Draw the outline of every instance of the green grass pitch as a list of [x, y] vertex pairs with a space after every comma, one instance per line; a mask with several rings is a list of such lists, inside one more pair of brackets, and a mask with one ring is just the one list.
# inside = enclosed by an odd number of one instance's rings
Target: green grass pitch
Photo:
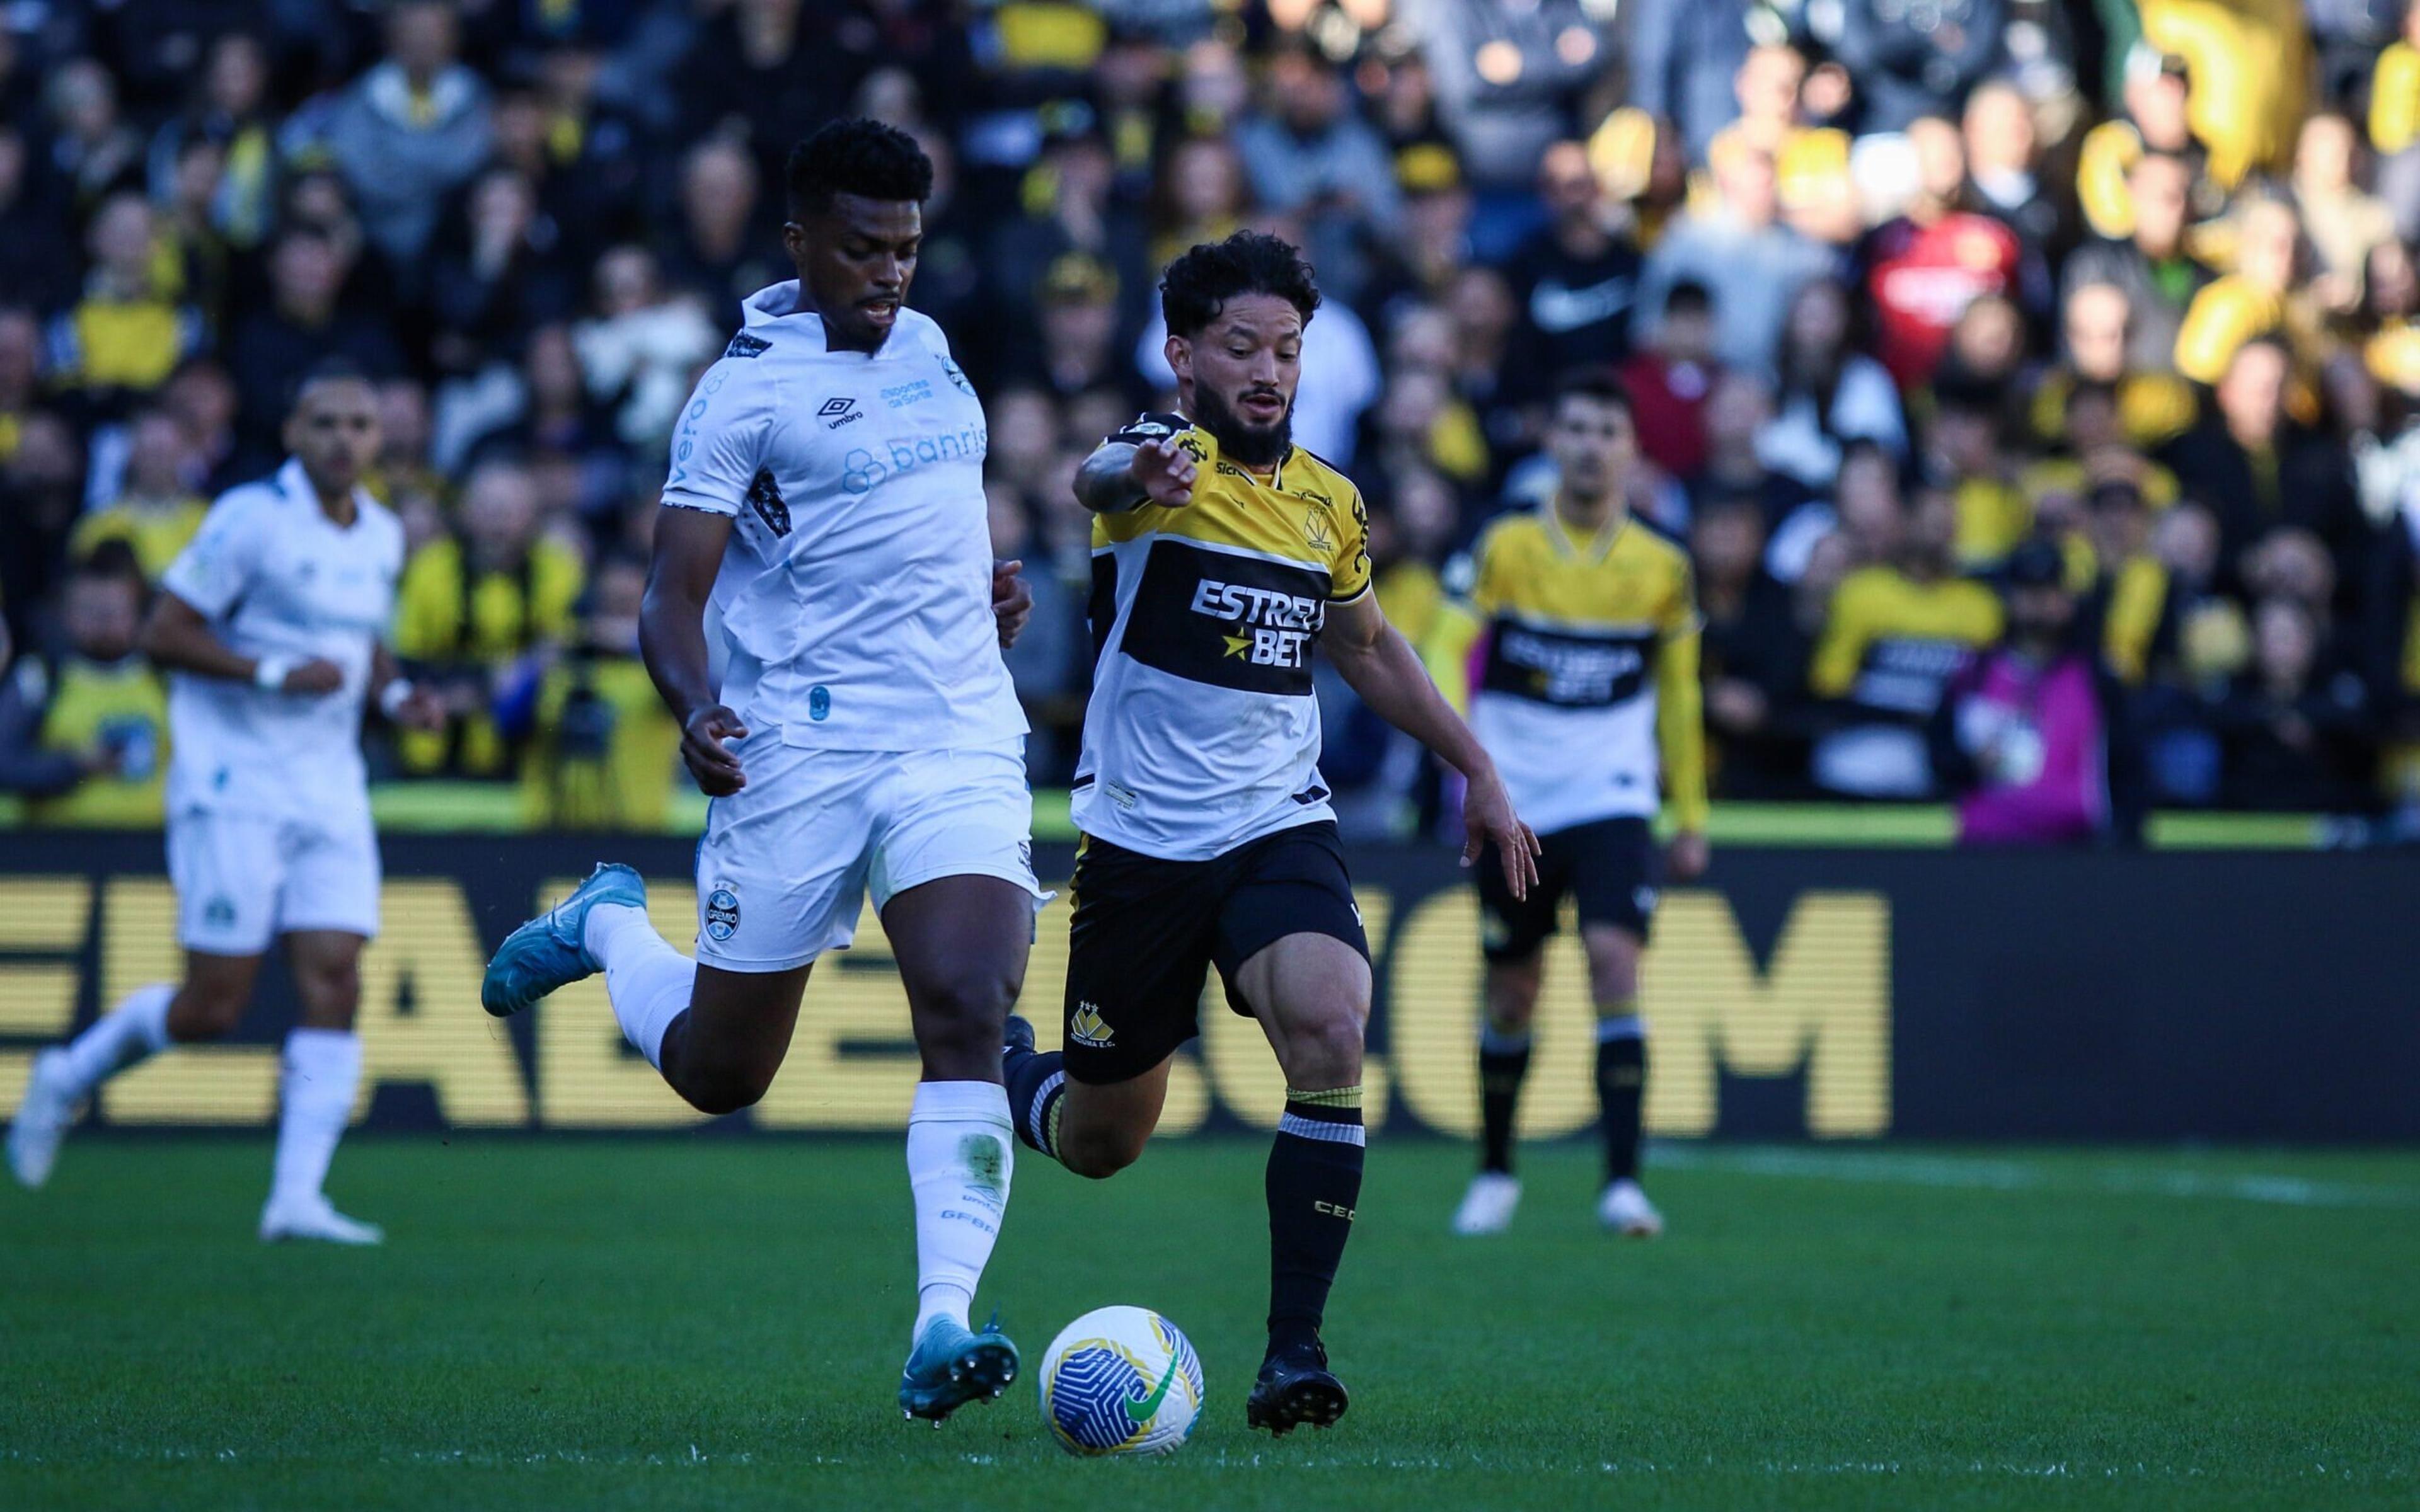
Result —
[[1204, 1354], [1210, 1403], [1190, 1445], [1171, 1460], [1109, 1463], [1065, 1458], [1039, 1424], [1029, 1384], [936, 1430], [902, 1424], [891, 1401], [911, 1307], [908, 1194], [897, 1144], [894, 1141], [356, 1139], [338, 1154], [334, 1195], [394, 1235], [381, 1252], [260, 1247], [250, 1236], [269, 1159], [258, 1139], [72, 1141], [49, 1191], [0, 1194], [0, 1507], [623, 1507], [1251, 1508], [2392, 1506], [2420, 1505], [2420, 1161], [2410, 1155], [1669, 1149], [1654, 1185], [1673, 1229], [1655, 1244], [1609, 1241], [1590, 1227], [1591, 1156], [1576, 1146], [1533, 1152], [1521, 1224], [1500, 1241], [1453, 1241], [1443, 1228], [1468, 1157], [1446, 1144], [1380, 1140], [1328, 1333], [1356, 1405], [1339, 1428], [1272, 1442], [1241, 1426], [1264, 1293], [1264, 1147], [1243, 1137], [1164, 1146], [1113, 1183], [1091, 1185], [1027, 1158], [983, 1303], [1001, 1304], [1031, 1364], [1073, 1314], [1108, 1302], [1155, 1305], [1188, 1330]]

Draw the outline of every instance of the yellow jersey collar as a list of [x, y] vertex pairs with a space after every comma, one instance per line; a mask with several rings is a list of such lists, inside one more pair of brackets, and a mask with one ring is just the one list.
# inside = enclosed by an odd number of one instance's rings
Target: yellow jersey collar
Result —
[[1607, 558], [1623, 531], [1632, 523], [1632, 512], [1625, 506], [1585, 545], [1574, 536], [1570, 528], [1555, 506], [1554, 497], [1550, 495], [1538, 506], [1550, 544], [1559, 555], [1581, 557], [1592, 562], [1602, 562]]

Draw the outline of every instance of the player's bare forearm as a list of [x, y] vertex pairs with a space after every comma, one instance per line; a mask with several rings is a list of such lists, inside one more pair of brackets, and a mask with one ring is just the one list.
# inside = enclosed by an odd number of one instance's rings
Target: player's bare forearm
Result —
[[731, 529], [730, 517], [697, 509], [667, 507], [660, 512], [640, 620], [642, 656], [656, 687], [675, 717], [685, 724], [691, 714], [719, 702], [719, 690], [713, 686], [704, 617]]
[[235, 652], [219, 640], [198, 610], [171, 592], [161, 592], [141, 634], [141, 650], [161, 669], [235, 682], [251, 682], [256, 677], [256, 659]]
[[732, 517], [703, 510], [668, 506], [660, 512], [640, 621], [641, 654], [656, 687], [682, 728], [681, 757], [705, 794], [725, 797], [746, 785], [740, 763], [726, 742], [745, 738], [750, 732], [736, 713], [721, 704], [712, 678], [705, 630], [705, 613], [732, 529]]
[[1079, 504], [1092, 513], [1120, 513], [1133, 508], [1145, 499], [1144, 491], [1136, 482], [1131, 471], [1138, 447], [1133, 443], [1113, 441], [1101, 444], [1079, 467], [1073, 488]]
[[1463, 865], [1476, 865], [1485, 846], [1495, 846], [1510, 890], [1516, 899], [1525, 898], [1537, 878], [1538, 841], [1533, 831], [1516, 815], [1509, 791], [1482, 745], [1436, 687], [1411, 644], [1387, 620], [1371, 593], [1330, 609], [1321, 643], [1348, 685], [1380, 717], [1417, 740], [1465, 776]]
[[1321, 646], [1353, 691], [1388, 723], [1408, 734], [1469, 779], [1493, 770], [1493, 763], [1479, 741], [1437, 688], [1417, 653], [1376, 607], [1374, 595], [1366, 595], [1349, 604], [1331, 607]]

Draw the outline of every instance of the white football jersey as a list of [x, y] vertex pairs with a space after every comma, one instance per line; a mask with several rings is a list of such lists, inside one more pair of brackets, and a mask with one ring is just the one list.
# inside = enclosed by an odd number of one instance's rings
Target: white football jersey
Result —
[[905, 308], [876, 352], [829, 351], [820, 316], [801, 308], [796, 281], [769, 286], [746, 301], [744, 328], [699, 382], [674, 434], [663, 503], [734, 517], [735, 526], [712, 596], [728, 651], [721, 698], [753, 731], [779, 730], [785, 745], [841, 750], [934, 750], [988, 745], [1022, 735], [1028, 728], [1002, 659], [990, 603], [991, 554], [982, 475], [988, 440], [983, 409], [932, 319]]
[[299, 460], [289, 459], [271, 478], [234, 488], [215, 501], [196, 537], [163, 574], [162, 586], [203, 614], [221, 642], [246, 657], [327, 658], [345, 671], [342, 688], [321, 696], [268, 691], [248, 684], [179, 672], [170, 677], [169, 714], [173, 746], [166, 797], [171, 812], [206, 810], [302, 818], [334, 825], [360, 823], [369, 803], [359, 736], [375, 645], [389, 625], [405, 554], [403, 527], [366, 489], [356, 488], [354, 523], [341, 528], [326, 516]]

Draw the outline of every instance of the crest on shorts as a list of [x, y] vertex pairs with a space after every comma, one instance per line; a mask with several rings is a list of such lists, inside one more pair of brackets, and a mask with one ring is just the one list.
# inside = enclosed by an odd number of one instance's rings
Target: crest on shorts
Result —
[[728, 883], [719, 883], [710, 891], [706, 899], [705, 930], [709, 937], [719, 942], [730, 940], [740, 922], [740, 906], [735, 892]]
[[230, 927], [236, 922], [236, 908], [232, 900], [224, 893], [211, 897], [204, 906], [204, 915], [206, 922], [214, 927], [223, 928]]
[[1097, 1007], [1089, 1001], [1080, 1001], [1077, 1011], [1067, 1021], [1067, 1037], [1072, 1041], [1091, 1048], [1109, 1049], [1113, 1043], [1113, 1030], [1105, 1023]]

